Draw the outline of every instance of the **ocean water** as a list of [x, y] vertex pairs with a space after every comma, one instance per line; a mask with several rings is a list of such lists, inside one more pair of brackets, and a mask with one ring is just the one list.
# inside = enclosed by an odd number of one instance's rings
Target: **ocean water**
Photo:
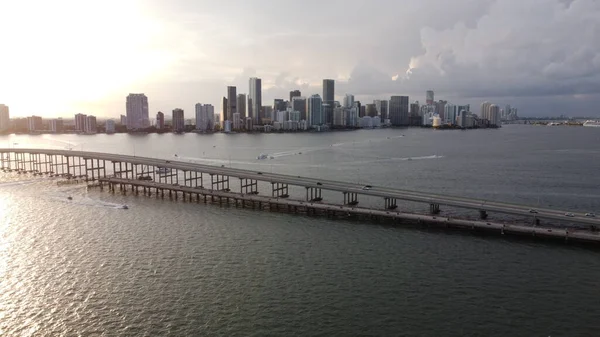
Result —
[[[290, 335], [313, 336], [595, 336], [600, 327], [597, 284], [600, 277], [600, 263], [597, 250], [560, 244], [347, 221], [264, 212], [132, 195], [113, 194], [79, 185], [57, 186], [56, 180], [0, 172], [0, 336], [116, 336], [286, 336]], [[169, 158], [195, 162], [372, 184], [580, 211], [600, 211], [600, 131], [588, 128], [507, 126], [498, 130], [438, 131], [419, 129], [394, 129], [314, 134], [222, 135], [49, 135], [0, 137], [0, 146], [63, 148]], [[261, 152], [275, 157], [271, 160], [256, 160]], [[418, 210], [419, 205], [398, 205]], [[342, 198], [331, 193], [325, 198]]]

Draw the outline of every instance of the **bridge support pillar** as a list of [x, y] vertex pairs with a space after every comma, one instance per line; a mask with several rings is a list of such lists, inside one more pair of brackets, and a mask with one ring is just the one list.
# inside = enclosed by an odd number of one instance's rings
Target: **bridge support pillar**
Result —
[[229, 191], [229, 176], [222, 175], [216, 174], [210, 174], [211, 178], [211, 188], [212, 190], [223, 191]]
[[390, 198], [386, 197], [385, 199], [384, 197], [385, 203], [385, 208], [388, 209], [395, 209], [398, 207], [397, 204], [397, 199], [393, 198]]
[[439, 204], [430, 204], [430, 214], [438, 214], [440, 213], [440, 209]]
[[480, 219], [484, 220], [488, 218], [488, 216], [487, 211], [483, 210], [479, 210], [480, 218]]
[[353, 206], [358, 204], [358, 200], [357, 193], [345, 192], [343, 192], [344, 197], [344, 201], [343, 204]]
[[272, 197], [277, 198], [287, 198], [289, 197], [288, 190], [288, 186], [287, 184], [279, 183], [273, 183], [272, 181]]
[[309, 201], [322, 201], [321, 189], [319, 188], [306, 187], [306, 200]]

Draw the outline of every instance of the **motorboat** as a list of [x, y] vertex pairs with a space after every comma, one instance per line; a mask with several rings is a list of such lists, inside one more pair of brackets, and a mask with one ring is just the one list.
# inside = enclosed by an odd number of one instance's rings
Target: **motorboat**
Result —
[[68, 200], [72, 200], [74, 199], [70, 196], [68, 196], [67, 198]]
[[126, 205], [123, 205], [122, 208], [123, 209], [127, 210], [128, 209], [130, 208]]
[[262, 153], [256, 158], [259, 160], [263, 160], [268, 158], [268, 155], [263, 153]]

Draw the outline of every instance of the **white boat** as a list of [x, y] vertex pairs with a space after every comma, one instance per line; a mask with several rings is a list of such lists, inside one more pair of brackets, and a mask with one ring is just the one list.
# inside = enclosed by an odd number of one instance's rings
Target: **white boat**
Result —
[[263, 160], [268, 159], [268, 154], [261, 153], [257, 158], [259, 160]]
[[590, 127], [600, 127], [600, 120], [589, 120], [585, 122], [584, 121], [583, 126]]

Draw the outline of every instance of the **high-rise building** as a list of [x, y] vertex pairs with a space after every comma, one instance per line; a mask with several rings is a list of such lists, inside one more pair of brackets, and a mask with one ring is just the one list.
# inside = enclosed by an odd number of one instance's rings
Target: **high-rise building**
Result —
[[233, 114], [237, 112], [237, 100], [236, 87], [234, 86], [228, 86], [227, 89], [227, 114], [225, 119], [228, 120], [232, 121], [233, 118]]
[[325, 120], [323, 114], [323, 101], [319, 94], [315, 94], [308, 98], [307, 107], [308, 105], [307, 117], [307, 121], [309, 126], [317, 126], [325, 124]]
[[377, 111], [376, 106], [375, 104], [367, 104], [365, 105], [366, 109], [366, 116], [372, 117], [376, 117], [378, 115]]
[[197, 103], [195, 106], [196, 120], [195, 125], [196, 123], [196, 129], [204, 132], [209, 131], [214, 131], [215, 120], [214, 107], [210, 104], [205, 104]]
[[97, 120], [95, 116], [90, 115], [85, 118], [84, 130], [82, 130], [86, 133], [90, 134], [97, 133]]
[[242, 121], [240, 117], [240, 113], [234, 113], [232, 117], [233, 121], [232, 126], [233, 130], [240, 130], [242, 127]]
[[144, 94], [129, 94], [126, 99], [127, 130], [141, 129], [149, 127], [150, 122], [149, 118], [148, 99]]
[[443, 100], [439, 100], [439, 101], [435, 103], [436, 108], [435, 112], [438, 114], [442, 121], [443, 119], [444, 121], [445, 106], [447, 103], [447, 101]]
[[85, 126], [87, 115], [78, 113], [80, 114], [78, 114], [75, 115], [75, 131], [80, 132], [84, 132], [85, 130]]
[[[457, 124], [458, 112], [459, 114], [458, 106], [455, 105], [450, 103], [446, 103], [448, 104], [445, 104], [443, 122], [449, 124], [453, 125]], [[441, 115], [440, 118], [442, 118]]]
[[182, 133], [185, 129], [184, 109], [177, 108], [172, 111], [172, 124], [173, 132]]
[[433, 90], [430, 90], [426, 91], [426, 104], [429, 105], [433, 105], [434, 103], [434, 92]]
[[227, 97], [223, 97], [222, 100], [222, 108], [220, 116], [220, 121], [221, 123], [227, 120], [227, 115], [228, 99]]
[[294, 97], [301, 97], [301, 91], [299, 90], [292, 90], [294, 91], [290, 91], [289, 96], [289, 100], [290, 104], [292, 102]]
[[278, 111], [286, 111], [287, 107], [287, 102], [282, 99], [274, 99], [274, 101], [273, 110], [277, 112]]
[[293, 97], [291, 102], [291, 106], [293, 111], [299, 111], [300, 115], [300, 120], [307, 120], [307, 102], [306, 98], [302, 96], [297, 96], [299, 97]]
[[389, 101], [387, 100], [375, 100], [374, 102], [377, 113], [380, 117], [382, 121], [383, 121], [389, 118]]
[[409, 125], [408, 111], [409, 111], [409, 96], [392, 96], [389, 102], [389, 118], [392, 126], [405, 126]]
[[126, 126], [127, 124], [127, 116], [125, 115], [120, 115], [120, 123], [121, 125]]
[[27, 117], [28, 129], [28, 131], [33, 132], [42, 130], [42, 118], [38, 116], [30, 116], [32, 117]]
[[165, 126], [165, 122], [164, 113], [163, 113], [160, 111], [159, 111], [156, 116], [156, 128], [160, 130], [163, 130]]
[[274, 118], [273, 113], [273, 107], [271, 106], [262, 106], [261, 109], [261, 115], [262, 115], [261, 119], [261, 123], [264, 124], [270, 124]]
[[486, 101], [487, 102], [483, 102], [480, 107], [480, 114], [479, 116], [480, 118], [489, 120], [489, 110], [492, 104], [491, 103]]
[[492, 126], [500, 126], [500, 108], [497, 104], [492, 104], [489, 109], [488, 117], [489, 125]]
[[64, 122], [62, 118], [57, 118], [59, 119], [54, 119], [50, 120], [49, 127], [50, 131], [54, 133], [60, 133], [64, 131]]
[[346, 94], [343, 99], [343, 105], [341, 105], [345, 108], [349, 108], [353, 106], [354, 102], [354, 95], [350, 94]]
[[9, 109], [8, 105], [0, 104], [0, 132], [8, 130], [10, 126], [10, 120]]
[[257, 125], [261, 123], [262, 116], [261, 112], [262, 104], [262, 86], [260, 78], [253, 77], [249, 79], [249, 89], [248, 112], [248, 117], [253, 118], [253, 124]]
[[323, 79], [323, 96], [322, 98], [323, 102], [323, 106], [322, 111], [324, 122], [323, 124], [332, 124], [333, 120], [333, 109], [335, 106], [335, 81], [332, 79]]
[[[240, 119], [244, 122], [247, 115], [247, 95], [245, 94], [238, 94], [237, 97], [237, 111], [240, 115]], [[243, 124], [242, 127], [243, 129]]]
[[349, 109], [348, 108], [340, 107], [336, 107], [335, 109], [334, 107], [333, 120], [333, 126], [338, 127], [345, 127], [346, 125], [347, 118], [346, 113]]
[[107, 119], [105, 123], [105, 131], [108, 135], [109, 134], [115, 133], [115, 121], [112, 119]]

